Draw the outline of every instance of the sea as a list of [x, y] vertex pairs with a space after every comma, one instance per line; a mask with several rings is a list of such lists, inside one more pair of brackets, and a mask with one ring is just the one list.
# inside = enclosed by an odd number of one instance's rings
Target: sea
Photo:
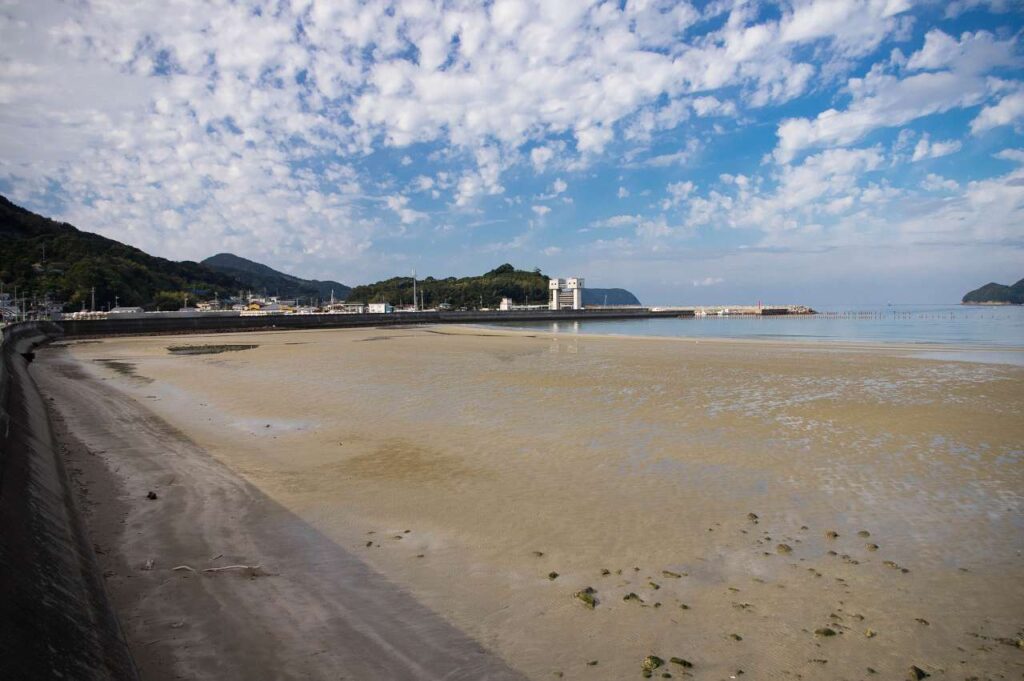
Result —
[[[566, 322], [511, 322], [494, 325], [575, 334], [599, 334], [701, 338], [757, 339], [857, 343], [894, 343], [939, 346], [954, 346], [966, 350], [984, 350], [987, 360], [1008, 361], [1015, 364], [1024, 362], [1024, 329], [1024, 306], [982, 306], [901, 304], [886, 304], [874, 306], [837, 306], [816, 308], [818, 314], [783, 316], [719, 316], [625, 320], [590, 320]], [[978, 359], [965, 352], [963, 359]]]

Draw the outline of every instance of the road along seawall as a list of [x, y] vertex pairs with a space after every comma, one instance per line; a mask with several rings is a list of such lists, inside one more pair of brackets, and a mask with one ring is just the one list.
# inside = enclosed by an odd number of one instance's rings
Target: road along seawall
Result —
[[46, 408], [28, 368], [35, 346], [61, 335], [58, 325], [44, 322], [27, 322], [4, 327], [0, 347], [0, 678], [12, 681], [43, 679], [112, 680], [137, 680], [132, 659], [108, 600], [93, 550], [85, 534], [62, 460], [56, 448]]
[[644, 308], [626, 309], [549, 311], [545, 310], [418, 312], [408, 312], [384, 314], [333, 314], [242, 316], [226, 316], [200, 313], [185, 317], [163, 317], [156, 315], [140, 317], [120, 318], [114, 316], [97, 320], [65, 320], [57, 322], [66, 337], [215, 332], [398, 326], [412, 324], [483, 323], [510, 322], [614, 320], [680, 316], [680, 312], [657, 312]]

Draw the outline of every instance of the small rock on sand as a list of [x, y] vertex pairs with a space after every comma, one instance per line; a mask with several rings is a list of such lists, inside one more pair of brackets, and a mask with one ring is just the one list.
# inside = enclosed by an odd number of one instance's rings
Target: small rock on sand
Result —
[[836, 631], [828, 627], [823, 627], [815, 630], [814, 632], [815, 636], [822, 637], [833, 637], [837, 635]]
[[923, 679], [928, 678], [930, 675], [922, 669], [916, 666], [911, 666], [909, 670], [906, 678], [912, 681], [919, 681]]
[[559, 573], [553, 571], [548, 574], [549, 581], [550, 580], [554, 580], [558, 578], [559, 577]]
[[790, 545], [783, 543], [779, 543], [776, 548], [776, 552], [779, 554], [787, 554], [791, 553], [793, 549]]
[[839, 533], [834, 530], [828, 530], [825, 534], [825, 538], [832, 540], [836, 539], [840, 536]]
[[153, 491], [149, 491], [146, 496], [147, 499], [152, 500], [156, 500], [159, 496]]

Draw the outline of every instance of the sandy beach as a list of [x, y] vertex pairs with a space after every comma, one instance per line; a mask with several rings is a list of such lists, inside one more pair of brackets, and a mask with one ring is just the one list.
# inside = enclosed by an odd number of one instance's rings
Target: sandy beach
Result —
[[50, 401], [115, 605], [144, 679], [196, 678], [453, 679], [642, 679], [645, 657], [654, 677], [786, 679], [904, 679], [914, 666], [937, 679], [1020, 679], [1024, 663], [1024, 367], [918, 358], [897, 347], [554, 335], [455, 327], [404, 328], [124, 338], [60, 343], [40, 350], [31, 370]]

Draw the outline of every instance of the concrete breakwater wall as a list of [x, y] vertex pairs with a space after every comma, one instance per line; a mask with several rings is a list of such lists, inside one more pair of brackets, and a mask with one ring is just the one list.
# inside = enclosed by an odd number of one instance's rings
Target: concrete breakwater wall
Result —
[[302, 329], [316, 329], [416, 324], [483, 323], [529, 321], [575, 321], [609, 319], [639, 319], [655, 317], [674, 317], [682, 315], [679, 311], [658, 312], [643, 308], [628, 309], [576, 310], [549, 311], [545, 310], [418, 312], [382, 314], [325, 314], [303, 315], [231, 316], [197, 314], [187, 317], [154, 317], [120, 319], [113, 316], [97, 320], [65, 320], [58, 323], [67, 337], [149, 334]]
[[0, 678], [13, 680], [46, 679], [136, 679], [135, 669], [116, 619], [108, 603], [93, 551], [81, 524], [60, 455], [56, 450], [46, 408], [28, 369], [35, 346], [61, 333], [53, 323], [29, 322], [5, 327], [0, 345]]

